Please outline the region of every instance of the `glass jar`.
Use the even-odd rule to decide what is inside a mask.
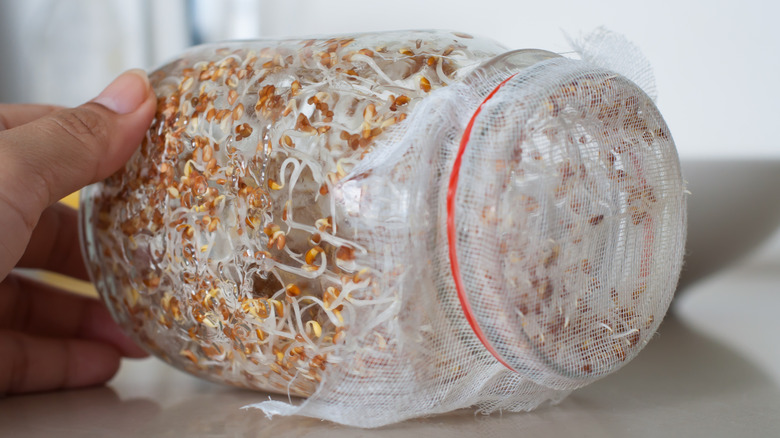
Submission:
[[[121,171],[82,193],[82,240],[92,278],[116,320],[146,349],[174,366],[201,377],[243,387],[309,397],[298,406],[275,402],[259,404],[268,413],[297,413],[360,426],[376,426],[412,417],[477,405],[482,411],[531,409],[616,370],[634,356],[651,337],[669,305],[680,269],[685,233],[685,199],[675,147],[665,123],[650,98],[639,87],[616,73],[540,50],[510,51],[490,40],[445,31],[406,31],[303,40],[234,42],[196,47],[150,75],[158,100],[157,115],[140,148]]]

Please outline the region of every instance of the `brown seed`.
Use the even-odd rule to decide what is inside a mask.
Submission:
[[[214,232],[218,226],[219,220],[218,218],[214,218],[209,222],[208,227],[208,231],[210,232]]]
[[[396,123],[396,119],[394,116],[383,121],[380,126],[381,129],[384,129]]]
[[[323,303],[326,309],[330,309],[332,301],[337,297],[337,292],[336,288],[331,286],[332,287],[328,287],[322,298]]]
[[[286,294],[291,297],[295,297],[300,296],[301,292],[300,288],[296,285],[292,283],[286,286]]]
[[[179,88],[180,93],[184,93],[192,87],[194,83],[194,78],[190,77],[186,77],[182,82]]]
[[[147,287],[151,288],[155,288],[159,286],[160,282],[160,278],[155,276],[155,277],[144,278],[142,281]]]
[[[371,136],[371,131],[372,131],[371,127],[368,122],[363,122],[362,127],[362,138],[365,139],[369,139]]]
[[[336,332],[333,336],[332,340],[333,344],[337,344],[338,343],[343,339],[344,335],[343,329],[342,331],[340,326],[337,330]]]
[[[364,268],[359,271],[353,275],[352,280],[355,283],[359,283],[365,278],[369,271],[367,268]]]
[[[313,100],[318,103],[323,104],[325,108],[327,108],[327,104],[323,103],[326,102],[329,98],[329,97],[328,93],[321,91],[316,93]],[[317,105],[317,109],[321,109],[321,105]]]
[[[303,132],[309,134],[316,134],[317,132],[315,128],[311,124],[308,118],[303,114],[299,114],[297,118],[295,127],[298,131]]]
[[[312,334],[316,337],[320,337],[322,333],[322,329],[320,325],[317,321],[311,320],[307,322],[305,327],[308,334]],[[318,367],[322,360],[319,355],[314,357],[319,358],[317,362]],[[314,358],[313,358],[311,363],[314,363]]]
[[[408,96],[404,95],[400,95],[394,100],[395,105],[400,106],[407,105],[405,104],[409,103],[410,99]]]
[[[622,346],[618,345],[613,345],[613,350],[615,354],[620,361],[625,361],[626,357],[626,354]]]
[[[645,221],[649,215],[646,211],[636,210],[631,214],[633,224],[638,225]]]
[[[315,260],[316,260],[317,255],[318,255],[324,251],[322,247],[318,246],[314,246],[314,247],[308,250],[305,255],[305,260],[308,265],[313,265]]]
[[[205,194],[208,188],[208,186],[205,179],[202,175],[198,175],[194,180],[192,184],[192,190],[196,195],[201,196]]]
[[[376,109],[375,104],[371,103],[364,109],[363,116],[363,117],[365,121],[369,121],[375,117],[376,113]]]
[[[598,215],[596,216],[592,216],[589,221],[590,225],[595,226],[599,225],[603,220],[604,219],[604,215]]]
[[[431,85],[429,80],[423,76],[423,77],[420,78],[420,86],[421,90],[425,92],[429,92],[431,89]]]
[[[270,224],[266,226],[265,226],[263,232],[270,238],[277,232],[281,229],[280,228],[279,226],[275,224]]]
[[[268,302],[272,304],[274,308],[277,317],[284,317],[284,308],[283,304],[279,301],[274,299],[269,299]]]
[[[321,218],[316,221],[315,222],[315,227],[321,232],[322,232],[329,228],[332,228],[332,219],[330,216],[326,218]]]
[[[282,112],[281,116],[286,116],[292,112],[295,108],[296,104],[295,105],[296,100],[290,100],[283,111]]]
[[[233,106],[238,98],[238,94],[236,90],[230,90],[228,93],[227,99],[229,106]]]
[[[239,120],[243,115],[244,113],[244,105],[240,102],[234,109],[232,113],[232,119],[235,121]]]
[[[354,260],[355,256],[354,255],[354,249],[348,246],[341,246],[336,252],[336,258],[345,261],[349,261]]]
[[[630,347],[633,347],[637,345],[640,339],[640,331],[638,328],[637,330],[629,335],[627,340],[629,344]]]
[[[180,351],[180,354],[190,360],[192,363],[197,365],[198,361],[198,360],[197,356],[191,351],[185,349]]]
[[[647,286],[644,282],[641,285],[632,292],[632,297],[634,300],[638,299],[646,292]]]
[[[558,258],[560,254],[560,244],[555,244],[552,248],[550,252],[543,261],[543,267],[548,268],[557,262]]]
[[[268,244],[269,248],[275,246],[278,250],[282,250],[286,243],[286,236],[284,231],[276,231],[273,235],[269,240]]]

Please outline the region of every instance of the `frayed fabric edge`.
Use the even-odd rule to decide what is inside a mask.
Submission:
[[[623,76],[635,83],[655,102],[657,101],[657,91],[655,77],[651,64],[637,45],[621,34],[610,30],[602,26],[597,28],[590,32],[585,32],[574,38],[564,31],[564,35],[573,51],[585,62],[594,66],[610,70]]]

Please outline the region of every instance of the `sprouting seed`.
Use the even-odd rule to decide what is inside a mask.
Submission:
[[[319,338],[322,334],[322,329],[320,325],[317,321],[312,320],[308,320],[310,321],[307,321],[306,326],[307,334],[312,334],[316,337]]]
[[[305,255],[305,260],[308,265],[313,265],[314,262],[317,256],[318,255],[323,252],[323,248],[318,245],[317,245],[308,250]]]
[[[300,295],[301,291],[299,287],[293,283],[290,284],[285,287],[286,293],[286,294],[291,297],[296,297]]]

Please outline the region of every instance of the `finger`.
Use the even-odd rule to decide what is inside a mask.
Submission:
[[[38,119],[62,108],[62,107],[51,105],[25,104],[0,104],[0,131],[7,129],[11,129],[33,121]]]
[[[0,132],[0,229],[13,231],[0,240],[0,278],[4,277],[22,254],[40,214],[48,206],[64,196],[90,183],[103,179],[119,168],[139,145],[153,117],[155,109],[155,98],[144,72],[132,71],[120,76],[93,101],[76,108],[56,111],[32,122]]]
[[[105,306],[97,299],[75,295],[60,291],[48,285],[13,274],[0,283],[0,329],[8,329],[32,335],[55,338],[77,338],[104,343],[113,347],[124,356],[133,358],[146,357],[148,354],[127,337],[113,320]]]
[[[76,339],[59,339],[39,337],[6,330],[0,330],[0,394],[15,394],[90,386],[106,382],[117,372],[120,362],[119,352],[111,346],[99,342]]]
[[[138,146],[151,122],[155,107],[155,98],[145,74],[139,70],[133,70],[120,76],[92,101],[76,108],[57,111],[34,121],[0,133],[0,155],[3,159],[2,167],[5,172],[15,179],[8,181],[21,190],[5,194],[13,199],[23,195],[33,195],[29,202],[37,201],[38,213],[46,206],[68,194],[88,184],[105,178],[121,166]]]
[[[42,213],[34,230],[24,253],[16,266],[18,267],[43,269],[63,274],[72,277],[88,281],[89,277],[82,257],[78,235],[78,211],[62,203],[55,203]]]

